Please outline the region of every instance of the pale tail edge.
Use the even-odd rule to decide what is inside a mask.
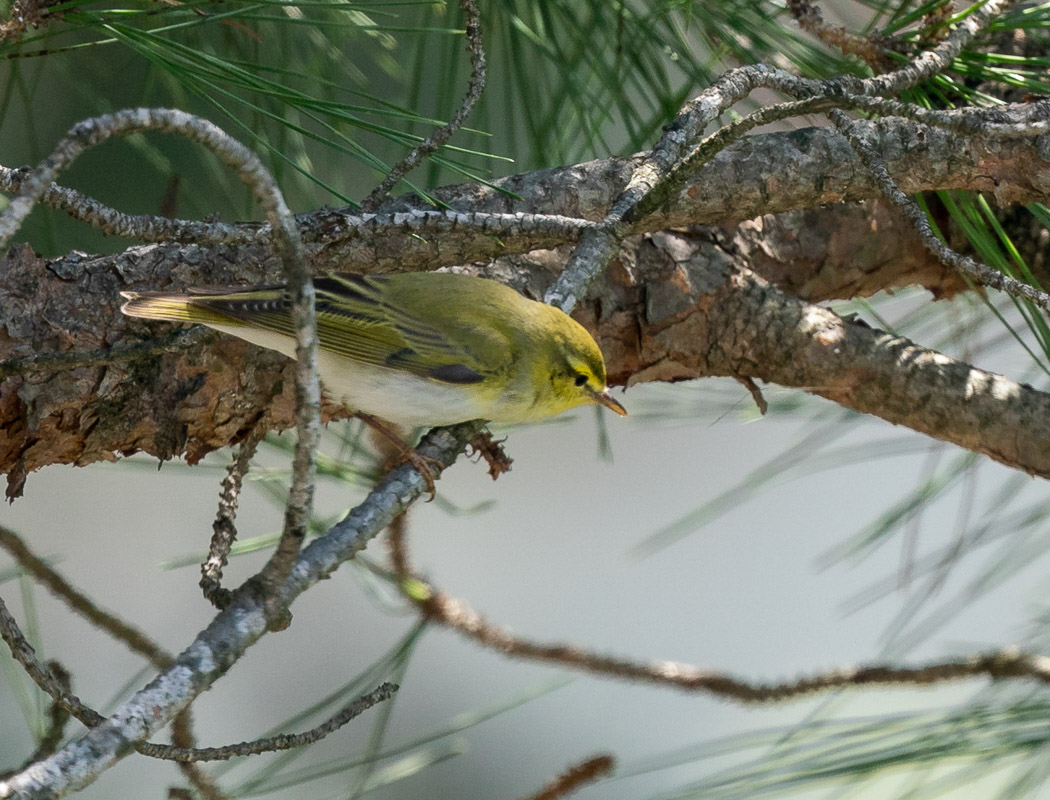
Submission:
[[[225,325],[238,324],[235,319],[198,304],[197,300],[206,299],[182,295],[163,295],[125,291],[120,294],[126,301],[121,307],[121,311],[126,315],[139,318],[202,324],[220,323]]]

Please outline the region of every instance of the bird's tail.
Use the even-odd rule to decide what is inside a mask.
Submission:
[[[244,325],[254,315],[279,312],[288,302],[282,285],[222,290],[183,295],[130,291],[120,292],[126,301],[120,309],[128,316],[150,319],[200,324]]]
[[[236,324],[236,320],[224,314],[220,313],[204,305],[209,298],[206,294],[199,297],[194,296],[131,292],[120,292],[127,302],[122,305],[121,310],[125,315],[148,319],[200,324]]]

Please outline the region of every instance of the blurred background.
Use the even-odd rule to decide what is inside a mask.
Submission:
[[[980,458],[795,392],[763,386],[771,411],[761,418],[746,391],[733,381],[709,380],[626,391],[627,420],[582,412],[538,426],[500,430],[515,466],[494,485],[481,466],[462,460],[440,480],[437,499],[410,512],[410,549],[422,574],[496,623],[531,640],[567,642],[638,660],[673,660],[770,683],[872,660],[918,661],[1017,644],[1039,650],[1045,637],[1046,495],[1043,484]],[[1027,684],[966,683],[934,690],[865,690],[755,708],[508,659],[418,621],[383,576],[385,548],[380,541],[299,600],[290,630],[266,637],[193,707],[199,745],[212,746],[310,727],[347,700],[388,679],[402,684],[398,696],[306,751],[240,760],[213,770],[232,797],[526,797],[572,764],[606,751],[618,759],[613,779],[581,791],[582,798],[813,796],[1041,796],[1047,764],[1046,698]],[[360,200],[409,145],[456,109],[469,74],[457,8],[441,3],[85,3],[56,6],[41,26],[1,43],[0,164],[35,164],[74,121],[134,104],[175,106],[207,116],[267,157],[296,211]],[[763,61],[814,76],[865,70],[802,35],[777,3],[610,2],[482,3],[490,75],[488,91],[465,131],[397,190],[413,191],[645,148],[686,98],[732,63]],[[228,452],[192,467],[137,457],[81,469],[53,467],[29,476],[24,497],[0,511],[0,519],[93,599],[150,632],[165,648],[180,651],[213,616],[196,585]],[[106,144],[84,157],[63,181],[127,212],[256,219],[246,191],[200,149],[174,138],[149,135]],[[924,292],[907,291],[833,307],[1017,380],[1046,385],[1045,331],[1028,309],[974,296],[934,304]],[[73,671],[77,695],[103,711],[149,679],[142,661],[88,626],[3,560],[0,590],[43,654]],[[291,436],[266,441],[243,495],[237,524],[246,550],[227,570],[227,586],[254,573],[279,527]],[[356,425],[331,425],[323,451],[343,467],[322,478],[316,515],[333,520],[363,497],[375,468]],[[43,728],[46,704],[4,653],[0,705],[0,769],[21,764]],[[119,251],[128,244],[39,208],[18,238],[46,254]],[[133,757],[108,772],[80,797],[154,796],[181,782],[173,766]],[[917,40],[922,16],[938,6],[873,1],[824,10],[830,19]],[[971,100],[982,80],[1005,80],[994,61],[961,58],[955,78],[923,90],[939,101]],[[1009,249],[987,219],[966,229],[985,259]],[[1010,65],[1013,86],[1040,91],[1038,63]],[[980,201],[950,194],[963,220]],[[1046,29],[1046,5],[1023,19]]]

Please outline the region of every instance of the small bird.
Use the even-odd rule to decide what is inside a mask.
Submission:
[[[501,422],[524,422],[544,419],[581,405],[600,404],[623,416],[626,409],[608,393],[604,360],[595,340],[582,326],[558,309],[526,298],[496,281],[451,273],[423,272],[369,276],[346,274],[315,278],[320,380],[329,395],[353,410],[403,426],[438,426],[479,419]],[[283,284],[179,294],[124,292],[123,314],[135,317],[201,324],[295,358],[295,347],[290,296]]]

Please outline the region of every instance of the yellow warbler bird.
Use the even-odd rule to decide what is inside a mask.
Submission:
[[[315,279],[320,378],[328,393],[351,409],[407,426],[446,425],[476,419],[504,422],[522,422],[543,419],[584,404],[600,404],[623,416],[628,412],[607,391],[604,359],[594,339],[584,328],[557,308],[528,299],[496,281],[451,273],[422,272],[372,276],[334,275]],[[183,295],[124,292],[123,313],[135,317],[202,324],[294,358],[295,346],[289,296],[282,285],[271,285]]]

